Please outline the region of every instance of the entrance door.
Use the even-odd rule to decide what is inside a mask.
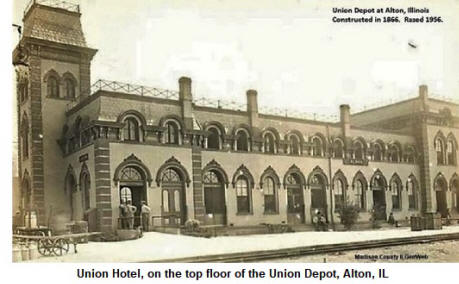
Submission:
[[[120,203],[126,203],[130,201],[132,205],[136,207],[136,211],[134,215],[134,228],[135,228],[141,225],[140,222],[140,213],[142,204],[141,202],[145,200],[146,200],[145,195],[144,187],[142,186],[129,185],[121,184],[120,189]]]
[[[319,175],[316,175],[312,177],[311,186],[311,213],[315,213],[318,209],[322,214],[328,221],[327,214],[327,207],[326,196],[325,181],[323,177]]]
[[[451,191],[453,192],[453,199],[455,196],[455,203],[456,211],[459,212],[459,182],[456,178],[453,182]]]
[[[386,220],[386,209],[385,192],[384,188],[373,188],[373,208],[375,211],[376,215],[376,219],[381,220]]]
[[[140,219],[140,212],[142,204],[141,205],[142,201],[146,201],[146,186],[143,172],[140,171],[139,168],[132,166],[127,166],[121,171],[120,176],[120,204],[130,201],[132,205],[136,207],[136,211],[134,215],[134,228],[141,226]]]
[[[178,226],[183,225],[186,219],[186,214],[185,197],[182,180],[177,172],[173,169],[169,168],[163,172],[162,181],[162,224],[166,226]]]
[[[294,174],[290,174],[287,178],[287,220],[289,224],[302,224],[305,222],[304,205],[304,199],[302,185],[298,176]]]
[[[440,213],[442,218],[446,218],[448,214],[447,203],[446,197],[447,185],[446,180],[441,176],[436,179],[434,188],[436,195],[437,212]]]
[[[373,177],[371,183],[371,187],[373,194],[373,209],[375,213],[375,218],[378,220],[387,220],[386,209],[386,205],[385,190],[387,183],[384,177],[378,171]]]
[[[447,216],[447,208],[446,199],[446,195],[445,191],[436,191],[437,210],[438,213],[440,213],[442,218],[446,218]]]
[[[225,197],[224,186],[221,180],[216,173],[212,171],[209,171],[204,174],[203,180],[204,186],[204,196],[206,213],[210,223],[214,225],[226,225],[226,212]]]

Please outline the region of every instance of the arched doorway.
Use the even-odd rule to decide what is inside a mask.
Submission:
[[[142,201],[147,201],[146,190],[145,175],[141,169],[135,166],[130,165],[123,168],[119,174],[120,204],[131,202],[131,204],[137,208],[135,214],[134,223],[134,227],[140,226],[140,210],[142,205]]]
[[[453,196],[453,202],[457,212],[459,212],[459,178],[456,176],[451,182],[451,189]]]
[[[305,222],[304,204],[303,185],[301,177],[296,173],[289,173],[286,178],[287,200],[287,220],[289,224],[301,224]]]
[[[163,170],[161,178],[162,214],[162,225],[169,226],[179,226],[185,223],[186,217],[186,199],[183,180],[179,173],[175,169],[170,167]]]
[[[77,204],[75,204],[76,200],[75,196],[77,192],[77,185],[75,177],[71,168],[70,167],[66,176],[65,188],[65,192],[67,203],[66,208],[67,206],[67,210],[66,210],[69,214],[69,216],[68,216],[70,220],[76,220],[77,218],[76,214],[77,214],[76,210]]]
[[[376,219],[381,220],[386,220],[386,202],[385,191],[387,184],[387,183],[383,175],[379,172],[378,172],[373,175],[371,182],[371,188],[373,195],[373,210],[375,211]]]
[[[29,177],[27,171],[25,176],[24,174],[25,178],[24,176],[21,186],[22,200],[22,209],[25,210],[31,210],[32,204],[31,205],[32,199],[32,191],[31,189]]]
[[[226,211],[225,192],[224,177],[218,172],[213,170],[209,170],[204,173],[203,177],[204,193],[204,197],[206,213],[208,218],[211,219],[211,223],[215,225],[226,225]]]
[[[327,218],[328,221],[327,215],[327,211],[326,188],[326,181],[324,176],[320,174],[313,174],[309,181],[310,185],[311,193],[311,212],[315,213],[317,209],[318,210]]]
[[[435,180],[434,185],[434,189],[436,197],[436,203],[437,213],[440,213],[442,218],[446,218],[448,214],[447,202],[446,198],[447,184],[446,179],[440,174]]]

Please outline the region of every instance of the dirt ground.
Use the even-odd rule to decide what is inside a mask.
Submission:
[[[445,241],[441,242],[418,244],[372,249],[353,251],[348,251],[337,253],[287,258],[268,260],[262,262],[307,262],[311,263],[328,262],[352,262],[356,263],[373,262],[398,263],[435,262],[459,262],[459,241]],[[367,259],[356,259],[356,255],[358,255]],[[407,259],[401,259],[400,255],[404,258],[409,258]],[[419,260],[415,258],[419,256]]]

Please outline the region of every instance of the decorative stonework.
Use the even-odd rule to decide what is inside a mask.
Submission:
[[[187,186],[188,188],[191,181],[191,180],[188,173],[181,163],[173,156],[165,162],[159,169],[157,172],[156,179],[155,179],[157,186],[160,186],[161,182],[161,176],[164,170],[168,168],[172,168],[179,171],[180,174]]]
[[[297,175],[300,178],[301,186],[304,187],[308,184],[307,183],[304,175],[301,171],[300,168],[293,164],[287,171],[284,176],[283,181],[283,185],[285,189],[287,185],[287,179],[289,175],[293,174]]]
[[[227,187],[229,183],[229,181],[228,177],[226,173],[219,163],[214,160],[214,159],[208,163],[203,169],[202,171],[202,175],[209,171],[216,171],[220,174],[222,178]]]
[[[236,184],[238,177],[243,176],[245,176],[248,180],[249,184],[249,188],[252,189],[254,186],[255,185],[253,176],[252,175],[248,169],[242,164],[235,172],[232,179],[232,183],[233,189],[236,185]]]
[[[269,177],[273,178],[273,179],[275,183],[278,188],[282,185],[281,184],[279,177],[274,169],[270,166],[268,166],[264,171],[260,178],[260,188],[263,188],[263,182],[265,178]]]
[[[150,172],[147,166],[136,156],[133,153],[123,160],[123,162],[116,168],[113,180],[117,185],[120,180],[120,174],[123,169],[128,166],[133,166],[141,169],[141,170],[145,175],[145,179],[149,186],[151,186],[152,181],[152,177]]]

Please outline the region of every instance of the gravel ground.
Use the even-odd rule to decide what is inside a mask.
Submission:
[[[445,241],[432,243],[398,246],[375,249],[371,249],[354,251],[349,251],[337,253],[308,256],[277,259],[262,261],[263,262],[306,262],[310,263],[333,262],[353,262],[357,263],[372,262],[398,263],[433,262],[459,262],[459,241]],[[406,258],[407,255],[416,257],[419,256],[423,258],[418,259],[414,258],[404,259],[400,259],[400,255]],[[356,255],[364,256],[367,259],[356,259]],[[373,259],[369,259],[371,255]]]

